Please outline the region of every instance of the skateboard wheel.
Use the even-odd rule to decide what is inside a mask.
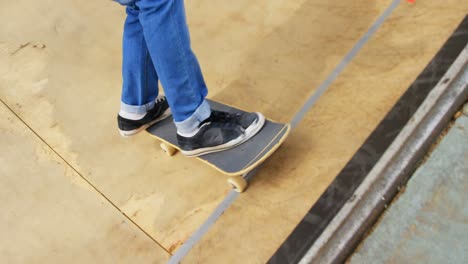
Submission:
[[[240,193],[244,192],[247,188],[248,184],[246,180],[243,177],[239,176],[233,176],[228,178],[228,183],[232,186],[235,191]]]
[[[169,156],[173,156],[177,151],[177,149],[171,146],[164,143],[161,143],[160,146],[163,151]]]

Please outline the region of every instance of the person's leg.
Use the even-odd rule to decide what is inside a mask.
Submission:
[[[122,68],[123,84],[121,101],[122,99],[121,110],[127,112],[137,114],[144,114],[153,107],[154,101],[158,94],[158,78],[148,51],[144,37],[142,28],[138,18],[139,11],[130,6],[126,8],[127,16],[124,26],[123,39],[123,57]]]
[[[164,97],[158,99],[158,77],[149,54],[144,37],[142,28],[138,16],[139,11],[137,7],[131,5],[126,8],[127,16],[124,26],[123,41],[123,56],[122,73],[123,81],[121,101],[121,107],[118,118],[118,122],[120,133],[124,136],[132,135],[138,132],[163,118],[168,116],[167,109],[167,104]]]
[[[168,100],[177,129],[179,133],[185,133],[190,132],[197,128],[199,124],[210,116],[210,108],[205,98],[207,94],[207,88],[198,62],[190,46],[190,39],[186,20],[183,0],[140,0],[135,3],[140,9],[139,17],[143,30],[146,42],[152,59]]]
[[[209,104],[206,100],[207,90],[199,64],[190,46],[190,39],[186,20],[183,0],[137,0],[136,4],[140,10],[139,17],[143,30],[147,46],[171,108],[177,130],[177,138],[183,154],[189,156],[196,156],[228,149],[246,141],[257,133],[263,126],[265,119],[260,113],[229,114],[217,111],[211,111]]]

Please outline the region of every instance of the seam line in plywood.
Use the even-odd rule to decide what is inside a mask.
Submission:
[[[0,97],[0,102],[15,116],[44,144],[56,155],[80,177],[90,186],[102,197],[112,206],[117,210],[130,222],[135,226],[142,232],[162,249],[171,256],[173,255],[155,239],[134,221],[123,211],[93,184],[85,177],[73,166],[62,156],[50,145],[35,131],[6,103]]]

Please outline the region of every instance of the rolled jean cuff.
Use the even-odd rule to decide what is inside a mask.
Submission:
[[[194,131],[199,127],[200,123],[207,119],[211,114],[211,108],[207,100],[204,100],[191,116],[183,121],[179,122],[175,122],[176,128],[177,128],[177,132],[186,134],[190,133]]]
[[[122,102],[121,103],[121,111],[127,112],[128,113],[139,114],[143,114],[147,113],[147,111],[153,108],[155,104],[155,102],[154,100],[144,105],[129,105]]]
[[[122,5],[127,6],[131,6],[135,4],[136,0],[115,0],[113,1],[117,2]]]

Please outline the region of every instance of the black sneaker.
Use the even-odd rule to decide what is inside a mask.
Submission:
[[[120,134],[125,137],[133,135],[147,128],[155,123],[160,121],[170,116],[171,114],[170,109],[165,96],[160,96],[156,98],[154,107],[146,113],[144,117],[138,120],[133,120],[124,118],[118,115],[118,125]]]
[[[233,114],[217,111],[212,111],[211,116],[200,124],[198,131],[192,137],[185,137],[177,134],[178,143],[182,150],[181,151],[184,155],[192,157],[225,150],[233,147],[245,142],[259,132],[265,123],[265,117],[260,113],[243,113]]]

